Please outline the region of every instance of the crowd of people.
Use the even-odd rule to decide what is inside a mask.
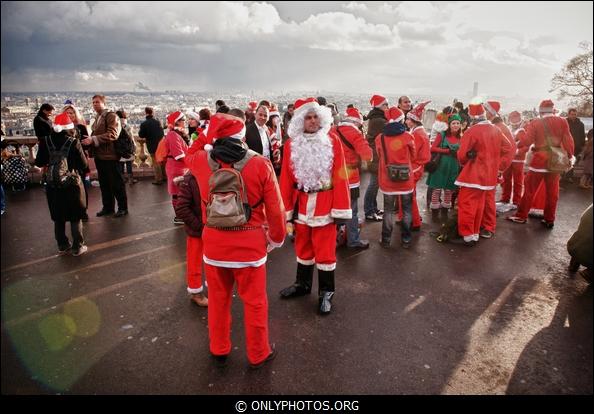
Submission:
[[[276,357],[276,347],[269,341],[265,262],[270,251],[283,245],[286,235],[293,237],[297,265],[294,283],[279,292],[283,300],[311,294],[315,267],[318,274],[318,312],[323,315],[331,313],[335,291],[336,247],[342,243],[353,250],[368,250],[370,242],[361,238],[358,211],[362,171],[368,171],[370,180],[363,196],[364,220],[382,222],[379,244],[384,248],[391,247],[395,222],[400,224],[400,245],[408,250],[422,222],[417,201],[417,185],[426,175],[427,201],[433,222],[440,223],[455,220],[456,234],[462,244],[471,247],[495,234],[498,209],[518,210],[508,218],[518,224],[526,223],[531,209],[542,209],[542,223],[548,230],[554,227],[561,175],[571,179],[571,161],[575,154],[583,170],[580,186],[592,188],[592,130],[587,133],[571,109],[567,119],[558,116],[552,100],[541,101],[538,118],[526,120],[519,111],[509,112],[506,123],[497,100],[464,105],[458,101],[440,111],[430,132],[425,131],[422,120],[429,101],[413,106],[410,97],[402,96],[394,106],[381,94],[370,97],[371,110],[365,116],[352,104],[341,117],[335,104],[328,104],[323,97],[298,99],[282,117],[276,105],[265,100],[249,102],[247,109],[231,108],[217,100],[214,114],[206,107],[197,113],[177,111],[167,114],[165,130],[150,107],[145,109],[146,117],[137,136],[145,139],[153,164],[155,186],[166,182],[175,215],[174,224],[184,224],[187,235],[187,289],[193,303],[208,307],[210,350],[217,364],[224,365],[231,350],[231,302],[234,283],[244,306],[248,360],[255,369]],[[135,183],[131,166],[133,155],[122,151],[122,142],[134,141],[126,124],[126,111],[109,111],[104,95],[94,95],[92,103],[96,116],[88,128],[74,103],[68,101],[52,121],[54,107],[44,103],[33,123],[40,143],[35,164],[44,170],[47,198],[59,254],[81,255],[87,251],[81,222],[87,220],[89,157],[95,159],[103,206],[96,216],[125,217],[128,213],[124,166],[131,184]],[[580,256],[571,265],[585,265],[591,273],[591,261]],[[65,233],[65,222],[71,222],[72,244]],[[203,264],[209,293],[206,297],[202,279]],[[502,185],[501,200],[495,199],[497,185]],[[383,196],[383,210],[377,203],[378,190]]]

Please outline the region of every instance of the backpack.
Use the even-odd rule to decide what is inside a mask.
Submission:
[[[166,162],[168,154],[168,150],[166,140],[167,139],[163,138],[159,141],[159,143],[155,152],[155,158],[156,162],[162,164]]]
[[[126,129],[122,127],[118,137],[114,144],[114,147],[117,155],[122,158],[127,159],[131,157],[135,154],[135,146],[134,141],[132,137]]]
[[[76,171],[70,171],[68,164],[68,156],[71,146],[74,141],[73,137],[67,139],[60,149],[56,149],[49,135],[46,139],[46,143],[49,153],[49,164],[44,176],[44,180],[49,188],[69,188],[79,184],[80,177]]]
[[[241,226],[248,222],[251,216],[252,208],[248,203],[247,194],[241,172],[247,163],[258,154],[251,150],[248,151],[243,159],[233,164],[231,168],[222,166],[209,156],[208,163],[213,173],[209,179],[209,192],[206,207],[206,226],[230,230],[235,227]]]

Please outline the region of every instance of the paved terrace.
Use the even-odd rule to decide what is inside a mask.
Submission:
[[[83,226],[90,251],[81,257],[58,257],[44,192],[38,185],[17,194],[8,193],[8,211],[1,219],[2,356],[1,385],[3,394],[472,394],[592,394],[592,290],[580,277],[568,278],[566,242],[576,227],[581,213],[592,201],[592,194],[572,186],[561,190],[557,224],[551,232],[544,229],[536,219],[523,226],[500,219],[496,236],[471,249],[456,244],[438,244],[428,233],[436,229],[427,219],[409,251],[399,249],[399,235],[395,234],[393,247],[384,251],[378,244],[381,223],[365,224],[363,235],[373,241],[370,250],[356,253],[342,248],[338,250],[337,287],[333,311],[327,318],[316,315],[317,295],[284,302],[277,291],[293,282],[296,265],[291,241],[271,254],[267,263],[271,339],[280,351],[277,359],[259,371],[248,370],[240,299],[235,297],[233,307],[233,349],[227,368],[218,369],[208,355],[207,311],[190,303],[185,288],[185,234],[183,228],[172,224],[173,213],[165,186],[155,187],[148,177],[128,189],[130,215],[120,219],[94,217],[100,206],[99,188],[90,189],[90,221]]]

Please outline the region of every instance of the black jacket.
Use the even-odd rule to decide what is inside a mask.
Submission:
[[[35,129],[35,134],[40,142],[45,137],[51,135],[53,131],[52,128],[52,124],[51,120],[43,118],[39,113],[34,119],[33,123],[34,131]]]
[[[154,154],[155,153],[160,140],[164,137],[164,131],[161,125],[160,121],[156,120],[153,116],[147,116],[145,121],[141,123],[140,128],[138,134],[139,138],[145,138],[146,140],[147,148],[150,154]]]
[[[46,192],[51,219],[58,222],[75,221],[80,220],[85,213],[86,208],[85,195],[73,189],[66,189],[50,188],[48,185]],[[67,159],[69,170],[83,171],[88,168],[88,163],[79,140],[75,138],[70,147]],[[39,148],[35,162],[35,166],[44,167],[49,164],[49,151],[46,142],[46,138],[39,141]],[[59,150],[67,140],[66,131],[59,133],[52,133],[51,139],[55,148]]]
[[[257,124],[254,122],[246,125],[246,134],[245,139],[246,143],[250,149],[256,152],[261,155],[263,155],[263,148],[261,139]],[[271,150],[270,140],[267,133],[268,140],[269,146],[269,150]]]
[[[575,119],[575,121],[571,121],[568,117],[567,119],[569,126],[570,132],[574,140],[575,148],[575,154],[578,155],[580,154],[585,143],[585,127],[582,121],[578,118]]]

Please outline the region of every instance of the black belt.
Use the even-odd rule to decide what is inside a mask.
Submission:
[[[260,229],[263,227],[259,226],[240,226],[226,227],[210,226],[206,226],[217,230],[226,231],[235,231],[254,230]]]
[[[316,190],[310,190],[306,191],[297,187],[297,184],[295,184],[295,187],[298,191],[303,192],[309,194],[309,193],[313,193],[329,191],[333,189],[333,187],[328,188],[324,189]]]

